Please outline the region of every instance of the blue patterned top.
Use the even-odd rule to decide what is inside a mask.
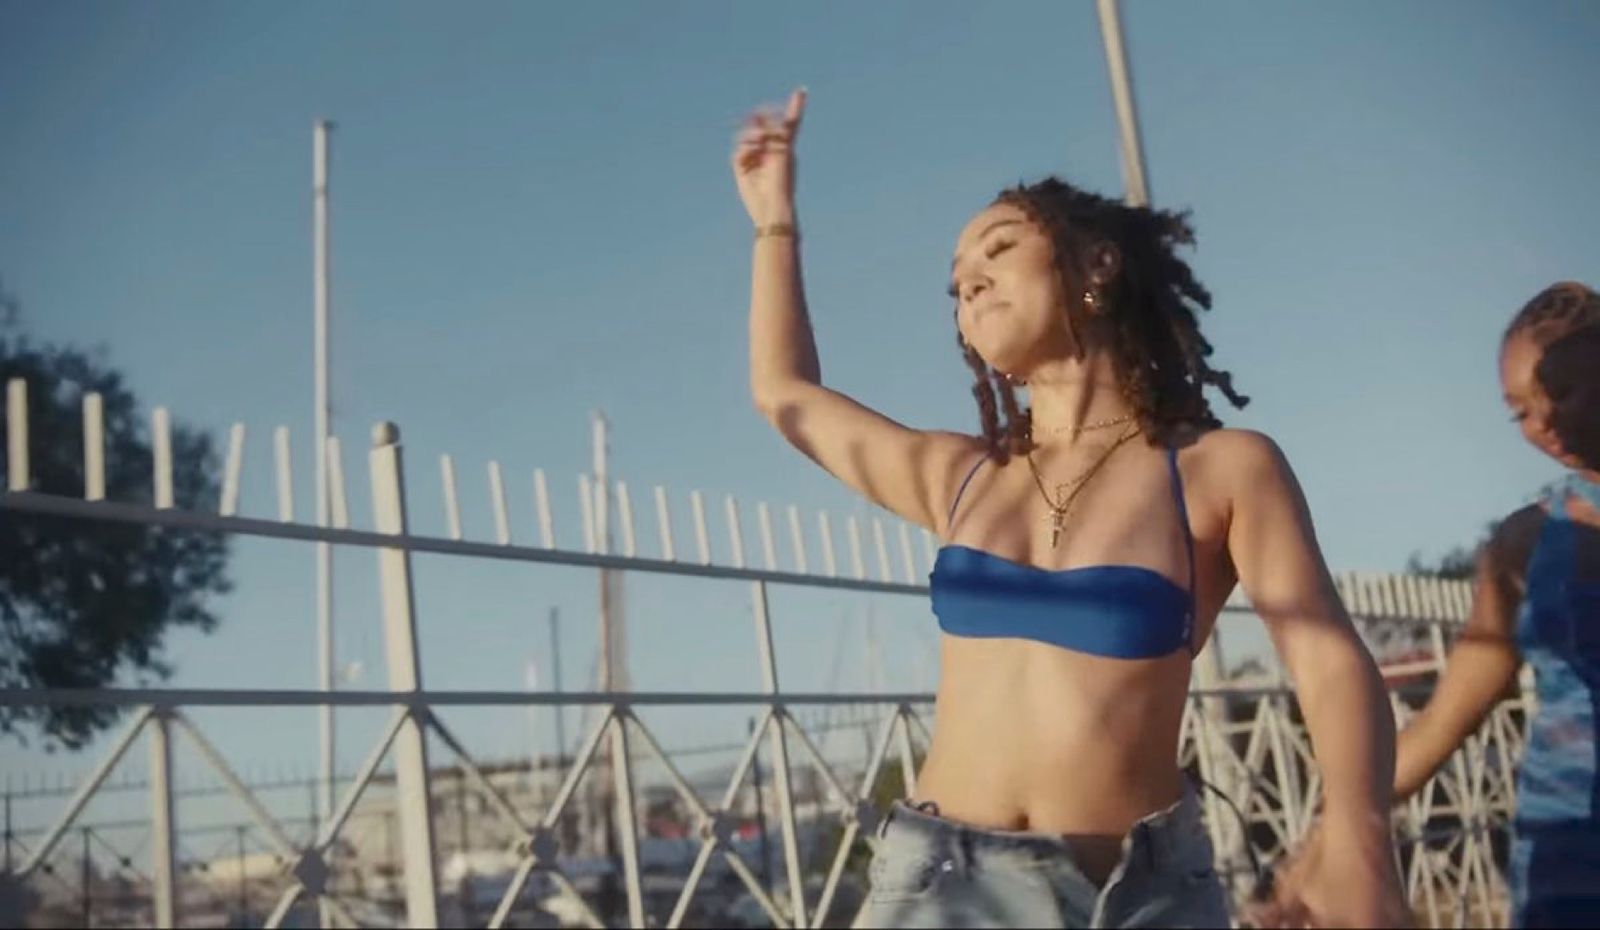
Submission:
[[[1528,565],[1524,599],[1517,618],[1516,639],[1525,661],[1535,669],[1538,709],[1532,721],[1519,778],[1517,824],[1519,832],[1574,827],[1600,828],[1600,764],[1596,725],[1600,700],[1600,582],[1577,579],[1577,546],[1582,526],[1571,520],[1566,510],[1569,497],[1589,499],[1600,509],[1600,487],[1574,478],[1558,487],[1548,498],[1548,516]]]

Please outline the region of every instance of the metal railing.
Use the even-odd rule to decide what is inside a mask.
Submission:
[[[875,843],[875,792],[887,759],[896,761],[906,795],[914,791],[917,760],[926,747],[925,693],[791,693],[780,689],[768,597],[771,585],[925,597],[917,566],[932,567],[933,537],[878,517],[868,523],[878,576],[869,579],[859,521],[845,519],[849,574],[840,573],[829,515],[816,515],[821,567],[808,559],[804,525],[796,508],[788,508],[790,567],[779,567],[770,509],[757,506],[761,567],[748,565],[737,502],[724,498],[731,565],[713,563],[703,497],[691,494],[696,560],[679,562],[665,489],[655,488],[659,556],[641,556],[627,485],[582,488],[585,546],[580,552],[555,546],[544,473],[533,476],[539,545],[514,545],[498,463],[489,469],[496,541],[462,539],[452,462],[441,459],[448,538],[410,532],[398,429],[380,423],[368,457],[374,528],[350,528],[339,444],[328,442],[331,527],[294,523],[284,429],[275,435],[280,473],[279,520],[239,516],[237,507],[244,428],[233,427],[220,502],[215,513],[173,507],[166,411],[153,415],[155,462],[152,505],[97,499],[105,485],[95,398],[85,398],[85,494],[80,498],[29,489],[26,385],[8,384],[8,484],[0,510],[94,521],[114,521],[368,548],[377,554],[389,681],[388,691],[132,689],[2,692],[4,705],[98,704],[133,708],[133,717],[27,857],[0,879],[0,885],[33,883],[115,766],[142,734],[149,745],[152,920],[167,927],[180,920],[171,757],[175,739],[189,743],[244,808],[265,844],[287,864],[267,926],[278,926],[302,896],[324,901],[329,919],[352,926],[359,919],[330,892],[330,852],[383,764],[391,766],[407,925],[436,926],[441,918],[428,735],[448,747],[483,803],[515,839],[517,865],[487,924],[504,926],[534,875],[542,875],[575,916],[594,927],[619,916],[633,926],[683,924],[714,862],[729,871],[776,926],[823,926],[840,920],[835,903],[852,850]],[[714,579],[748,584],[762,687],[758,693],[429,691],[421,687],[411,560],[419,552],[598,570]],[[1280,678],[1225,681],[1216,644],[1220,629],[1197,663],[1178,748],[1179,757],[1241,809],[1236,819],[1213,793],[1203,796],[1207,824],[1237,898],[1250,891],[1249,850],[1269,859],[1293,846],[1313,817],[1320,779],[1292,695]],[[1512,771],[1521,748],[1523,701],[1503,704],[1432,784],[1402,810],[1399,825],[1409,889],[1420,912],[1433,925],[1504,922],[1505,896],[1492,841],[1515,805]],[[388,706],[390,717],[330,816],[309,841],[297,843],[185,712],[193,707]],[[439,716],[452,706],[593,707],[598,715],[549,804],[533,813],[510,800]],[[1435,671],[1471,602],[1467,584],[1406,576],[1344,573],[1335,578],[1340,593],[1370,641],[1425,642],[1429,655],[1404,672]],[[644,707],[711,707],[733,704],[754,707],[758,716],[725,788],[713,799],[700,796],[634,709]],[[623,914],[602,913],[565,868],[555,825],[572,810],[580,781],[606,768],[626,903]],[[634,759],[654,764],[694,823],[699,847],[668,908],[650,915],[640,858],[640,806]],[[782,882],[763,883],[730,836],[735,802],[765,744],[782,850]],[[865,765],[848,774],[826,757],[791,708],[832,705],[884,707]],[[802,815],[838,828],[837,842],[809,892],[801,839]],[[795,794],[795,774],[808,766],[822,788],[806,811]],[[615,500],[622,552],[612,553],[600,523]],[[1237,595],[1224,608],[1231,618],[1249,613]],[[898,542],[899,579],[892,568],[890,538]],[[1397,693],[1394,710],[1403,718],[1409,707]]]

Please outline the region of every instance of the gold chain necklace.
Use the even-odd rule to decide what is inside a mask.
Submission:
[[[1136,424],[1118,436],[1085,471],[1075,477],[1057,485],[1057,499],[1053,501],[1045,486],[1031,450],[1025,455],[1032,474],[1041,493],[1050,509],[1051,539],[1052,551],[1058,546],[1067,513],[1078,495],[1116,449],[1141,431]]]
[[[1109,428],[1132,420],[1136,414],[1131,412],[1123,415],[1082,425],[1057,427],[1047,431],[1047,435],[1055,435],[1065,432],[1070,432],[1074,436],[1086,432]]]

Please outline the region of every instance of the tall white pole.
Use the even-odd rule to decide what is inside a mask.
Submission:
[[[609,480],[607,423],[603,413],[597,409],[591,413],[592,435],[593,500],[590,511],[593,516],[593,536],[598,553],[609,554],[608,484]],[[599,766],[606,776],[595,782],[596,796],[592,802],[596,815],[596,849],[615,862],[614,834],[612,828],[616,760],[610,751],[611,743],[607,742],[601,750]],[[599,690],[609,692],[615,689],[611,651],[612,637],[611,587],[607,571],[602,568],[597,574],[599,585],[599,666],[597,676]],[[614,903],[607,900],[602,902],[603,907]]]
[[[1125,185],[1125,201],[1132,206],[1148,206],[1150,199],[1131,81],[1129,74],[1117,0],[1098,0],[1098,9],[1113,96],[1119,127],[1119,145]]]
[[[332,124],[324,119],[314,123],[313,194],[314,222],[314,319],[316,510],[318,525],[326,528],[329,522],[328,450],[330,410],[329,391],[329,340],[328,139]],[[317,586],[318,683],[322,691],[334,690],[334,664],[332,586],[332,553],[330,543],[318,542],[316,548]],[[324,821],[332,815],[335,756],[335,723],[332,705],[320,706],[320,771],[318,795],[319,818]]]
[[[596,544],[600,553],[609,554],[611,550],[609,514],[608,424],[602,411],[596,410],[592,412],[592,456],[595,480],[594,489],[594,515]],[[599,571],[600,587],[600,690],[605,691],[613,690],[617,684],[613,679],[614,664],[611,650],[613,645],[610,594],[610,579],[606,570]]]

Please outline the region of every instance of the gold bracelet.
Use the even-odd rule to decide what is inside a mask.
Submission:
[[[797,227],[794,223],[784,222],[779,222],[756,226],[754,235],[756,239],[767,237],[792,238],[798,240],[799,234]]]

